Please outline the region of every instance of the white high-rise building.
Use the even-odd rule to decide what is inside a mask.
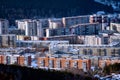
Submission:
[[[35,20],[28,19],[24,20],[17,20],[18,29],[23,30],[25,30],[25,35],[28,36],[37,36],[42,37],[43,36],[43,32],[42,25],[40,20]]]
[[[0,19],[0,34],[8,34],[9,21],[5,19]]]

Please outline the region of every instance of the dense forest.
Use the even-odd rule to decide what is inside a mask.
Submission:
[[[0,80],[98,80],[94,78],[93,77],[88,75],[89,74],[80,75],[80,73],[78,74],[74,74],[70,72],[66,71],[62,71],[48,70],[36,69],[24,67],[13,65],[6,65],[0,64]]]
[[[117,63],[107,66],[104,67],[103,73],[109,75],[107,74],[114,73],[120,73],[120,63]]]
[[[94,72],[89,71],[87,72],[83,72],[82,70],[76,69],[71,69],[67,68],[67,69],[61,71],[49,70],[50,69],[46,70],[34,68],[22,67],[23,66],[13,65],[8,65],[0,64],[0,80],[97,80],[99,79],[92,77],[95,75]],[[105,75],[103,76],[108,75],[112,73],[116,73],[119,74],[120,72],[120,63],[116,63],[108,66],[105,66],[102,72],[98,70],[96,71],[101,73],[98,73],[102,75]],[[97,72],[96,74],[98,74]]]
[[[10,20],[12,20],[24,18],[41,18],[56,17],[73,16],[79,15],[83,15],[92,14],[98,11],[103,11],[112,13],[113,11],[112,7],[103,5],[98,3],[94,2],[94,0],[0,0],[0,18],[6,18]]]

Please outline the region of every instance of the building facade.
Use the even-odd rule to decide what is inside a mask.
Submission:
[[[110,30],[112,30],[116,32],[120,32],[120,23],[111,23],[110,26]]]
[[[57,18],[59,19],[54,18],[56,19],[49,19],[49,27],[50,29],[54,29],[63,27],[62,19],[60,18],[61,19]]]
[[[74,44],[63,45],[61,44],[62,45],[57,45],[57,47],[54,47],[53,50],[49,50],[54,52],[56,50],[62,51],[66,53],[71,53],[85,55],[101,56],[108,56],[119,57],[120,55],[120,47],[113,47],[105,45],[95,46],[84,45]],[[74,50],[72,53],[71,50]]]
[[[100,63],[97,65],[101,68],[105,68],[103,67],[108,66],[112,64],[119,63],[120,63],[120,59],[100,59],[98,63]]]
[[[0,64],[5,64],[9,65],[13,64],[23,66],[31,66],[32,60],[31,56],[27,56],[13,55],[0,55]]]
[[[90,70],[91,64],[91,60],[87,59],[89,60],[85,59],[71,59],[67,58],[69,59],[65,58],[53,58],[43,57],[39,57],[37,61],[38,61],[38,67],[40,68],[44,68],[44,67],[52,69],[63,69],[72,68],[81,69],[85,71]]]
[[[86,16],[81,16],[69,17],[63,17],[62,19],[63,25],[64,27],[68,27],[79,24],[89,23],[89,15],[84,15]]]
[[[0,19],[0,34],[8,34],[9,22],[8,20],[4,19]]]
[[[110,22],[110,17],[109,19],[108,15],[91,15],[90,18],[90,23],[98,23],[96,22],[101,23],[102,27],[102,30],[107,30],[109,28]]]
[[[4,35],[0,35],[0,46],[1,48],[10,47],[16,47],[16,35],[12,34],[8,34]]]
[[[72,26],[68,28],[69,27],[63,28],[59,28],[53,29],[47,28],[45,32],[47,34],[44,36],[48,37],[55,36],[68,35],[97,35],[99,32],[100,31],[102,30],[102,25],[99,23],[87,23],[85,24],[80,24]]]
[[[25,20],[17,20],[16,23],[17,23],[18,29],[23,30],[25,31],[25,35],[28,36],[37,36],[42,37],[43,36],[43,32],[42,25],[40,20],[34,20],[29,19]]]

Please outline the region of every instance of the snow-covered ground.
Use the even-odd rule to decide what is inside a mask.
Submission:
[[[93,0],[96,2],[106,5],[110,6],[111,5],[112,6],[114,10],[116,10],[120,11],[120,1],[116,0],[118,1],[112,0]]]
[[[38,67],[37,62],[35,59],[34,62],[33,60],[31,65],[33,68],[37,68]]]
[[[100,75],[95,75],[93,76],[99,78],[99,80],[120,80],[120,74],[119,74],[111,73],[113,74],[103,77],[98,76]]]

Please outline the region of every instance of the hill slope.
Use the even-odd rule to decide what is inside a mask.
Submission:
[[[95,2],[92,0],[0,0],[0,17],[3,18],[8,18],[13,20],[17,18],[25,18],[42,17],[58,17],[69,16],[84,15],[93,13],[99,11],[103,10],[107,12],[112,12],[112,8]]]
[[[88,74],[81,75],[80,72],[77,76],[77,74],[69,73],[71,72],[62,71],[48,70],[36,69],[24,67],[22,67],[14,65],[4,65],[0,64],[0,80],[94,80],[92,78],[94,77],[92,76],[91,76]]]

